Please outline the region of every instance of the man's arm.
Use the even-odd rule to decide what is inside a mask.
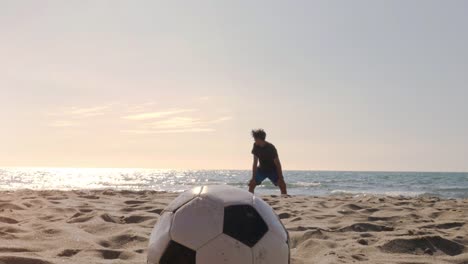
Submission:
[[[274,162],[276,166],[278,178],[278,184],[282,194],[287,194],[287,189],[286,184],[284,180],[281,163],[279,157],[278,157],[274,159]]]
[[[255,179],[255,178],[257,171],[258,161],[258,157],[254,155],[253,158],[252,173],[252,179],[256,180]]]
[[[258,157],[254,155],[253,157],[252,174],[252,178],[249,183],[249,190],[252,194],[253,193],[256,186],[256,179],[255,181],[257,171],[258,161]]]

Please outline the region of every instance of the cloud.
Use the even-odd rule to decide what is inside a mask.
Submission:
[[[63,108],[62,110],[52,113],[48,113],[49,116],[66,116],[72,118],[84,118],[89,117],[100,116],[105,114],[111,109],[112,105],[113,104],[106,104],[108,105],[89,107],[73,107]]]
[[[122,118],[130,120],[143,120],[156,119],[169,116],[183,113],[192,112],[196,111],[196,109],[173,109],[169,110],[154,112],[149,112],[132,115],[128,115],[123,117]]]
[[[211,123],[218,123],[230,120],[233,118],[230,116],[223,116],[225,117],[221,117],[211,121]]]
[[[69,113],[72,115],[78,116],[87,117],[95,116],[104,115],[104,112],[109,109],[109,106],[98,106],[100,107],[82,108],[73,108]]]
[[[123,104],[123,107],[126,107],[125,112],[130,113],[136,113],[148,111],[149,108],[153,108],[156,104],[157,106],[156,102],[149,101],[149,102],[142,103],[135,105],[131,105]]]
[[[46,114],[50,117],[56,118],[58,120],[52,120],[48,126],[58,128],[68,128],[81,126],[84,121],[82,120],[84,119],[98,116],[102,116],[108,113],[112,109],[113,104],[106,104],[106,105],[90,107],[68,107],[59,109],[55,112]]]
[[[184,129],[156,130],[122,130],[123,133],[134,134],[138,134],[142,135],[147,134],[159,134],[178,133],[182,133],[199,132],[211,132],[216,131],[212,128],[187,128],[189,129]]]
[[[53,120],[47,120],[49,126],[57,128],[77,127],[78,126],[83,127],[92,125],[92,129],[98,131],[106,131],[112,128],[122,132],[137,135],[171,133],[192,133],[211,132],[215,130],[217,124],[230,120],[233,117],[227,116],[222,116],[218,117],[214,116],[211,108],[207,107],[206,111],[201,110],[198,108],[179,108],[155,109],[156,102],[147,102],[133,105],[119,103],[115,103],[89,107],[69,107],[58,109],[56,112],[47,114]]]
[[[48,125],[51,127],[58,127],[62,128],[69,127],[76,127],[80,125],[79,123],[71,121],[55,121]]]
[[[173,117],[168,119],[167,119],[156,122],[151,123],[150,125],[155,128],[160,129],[164,129],[183,128],[192,127],[202,125],[202,121],[201,120],[197,118],[185,117]]]
[[[172,117],[148,124],[146,125],[152,129],[159,130],[184,129],[182,130],[189,129],[198,129],[203,131],[209,129],[210,125],[223,122],[232,118],[230,117],[222,117],[215,119],[204,120],[199,118],[185,117]]]
[[[214,97],[210,96],[201,96],[197,98],[198,100],[203,101],[207,101],[212,99]]]
[[[210,132],[215,131],[213,124],[224,122],[233,118],[228,116],[211,119],[206,119],[183,116],[176,116],[159,120],[155,122],[145,123],[140,125],[139,128],[122,130],[123,133],[139,135],[152,134],[158,134],[181,133],[193,133]]]

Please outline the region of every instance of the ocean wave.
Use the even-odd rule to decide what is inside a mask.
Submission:
[[[317,187],[321,186],[321,183],[319,182],[292,182],[294,183],[289,184],[293,186],[304,187]]]
[[[434,191],[443,192],[467,192],[468,194],[468,187],[449,187],[445,188],[438,188],[434,189]]]
[[[341,190],[332,190],[330,193],[334,195],[380,195],[396,197],[415,197],[427,195],[427,193],[425,192],[403,191],[383,191],[385,190],[379,191],[361,191]]]

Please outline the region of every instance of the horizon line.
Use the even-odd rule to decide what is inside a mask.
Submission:
[[[99,167],[91,167],[85,166],[81,167],[67,166],[0,166],[0,169],[117,169],[140,170],[167,170],[180,171],[184,170],[189,171],[251,171],[251,169],[228,168],[206,169],[184,168],[165,168],[143,167],[105,167],[107,166]],[[332,169],[283,169],[283,171],[304,171],[327,172],[358,172],[373,173],[371,172],[380,173],[441,173],[468,173],[468,171],[454,171],[446,170],[448,171],[438,170],[371,170],[367,169],[361,170],[354,170]]]

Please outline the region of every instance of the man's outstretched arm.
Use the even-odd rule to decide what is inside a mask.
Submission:
[[[287,189],[286,184],[284,180],[281,163],[279,159],[279,157],[277,157],[274,161],[274,162],[276,166],[278,178],[278,185],[281,191],[281,194],[287,194]]]

